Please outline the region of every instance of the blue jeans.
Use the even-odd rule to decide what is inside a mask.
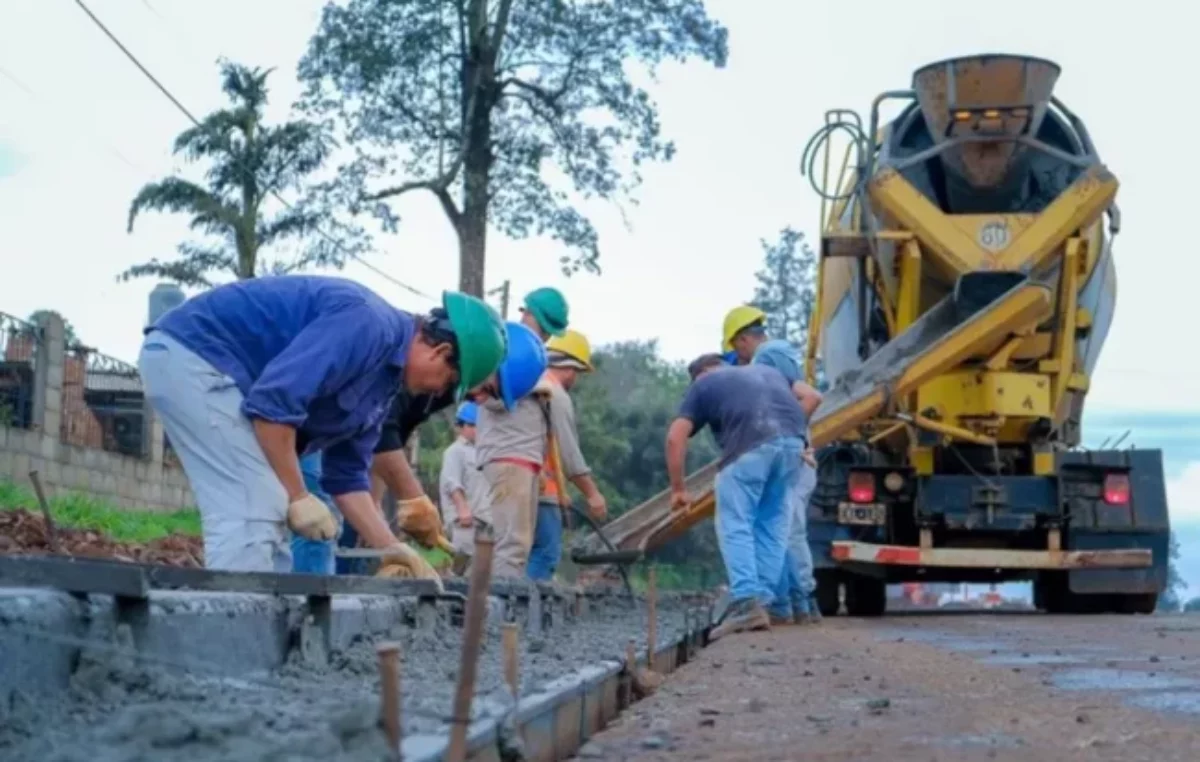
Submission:
[[[310,540],[301,536],[293,535],[291,542],[294,572],[323,575],[331,575],[335,573],[334,555],[335,541]],[[306,489],[325,503],[340,521],[340,516],[330,496],[322,490],[319,483],[321,476],[321,452],[304,456],[299,460]]]
[[[336,575],[367,575],[367,559],[359,558],[335,558]],[[358,535],[356,530],[349,522],[343,521],[341,533],[338,542],[338,547],[349,548],[357,547],[358,541]]]
[[[534,537],[527,565],[527,574],[530,579],[537,581],[549,581],[553,576],[561,556],[563,527],[562,510],[556,502],[538,502]]]
[[[816,586],[813,574],[813,559],[807,537],[807,517],[808,503],[816,483],[816,470],[801,462],[799,483],[794,497],[792,529],[789,536],[784,568],[770,612],[778,616],[787,617],[793,612],[802,614],[810,613],[810,598],[815,592]]]
[[[794,498],[799,482],[803,441],[798,437],[780,437],[749,451],[721,469],[716,480],[716,526],[719,545],[726,568],[731,601],[755,599],[769,607],[775,599],[783,571],[788,538],[792,523]]]

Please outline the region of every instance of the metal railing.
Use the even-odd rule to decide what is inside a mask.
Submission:
[[[63,408],[61,438],[64,443],[104,450],[134,457],[145,457],[149,451],[146,435],[144,393],[139,373],[135,366],[76,343],[67,349],[64,358]]]
[[[33,323],[0,312],[0,426],[30,429],[34,422],[35,377],[37,361],[43,336],[41,328]]]

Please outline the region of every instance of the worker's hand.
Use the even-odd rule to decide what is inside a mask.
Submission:
[[[815,469],[817,465],[814,452],[812,448],[807,448],[802,455],[802,459],[806,464]]]
[[[435,547],[442,532],[442,519],[437,509],[426,495],[397,502],[396,520],[398,528],[426,547]]]
[[[441,582],[440,577],[431,565],[414,550],[406,544],[398,543],[386,549],[386,555],[381,558],[379,567],[375,577],[427,579],[437,581],[440,592]]]
[[[338,535],[338,523],[326,505],[312,494],[307,493],[289,504],[287,514],[287,524],[293,532],[309,540],[333,540]]]
[[[474,527],[474,518],[469,515],[464,516],[460,514],[456,519],[455,525],[465,529]]]
[[[591,496],[587,498],[587,503],[589,514],[597,521],[604,521],[607,517],[607,502],[603,495],[597,491]]]
[[[550,394],[552,390],[551,384],[553,383],[550,379],[549,373],[547,372],[542,375],[538,380],[533,389],[533,393]]]
[[[691,505],[691,496],[684,490],[672,490],[670,499],[671,509],[674,511],[680,511],[686,509]]]

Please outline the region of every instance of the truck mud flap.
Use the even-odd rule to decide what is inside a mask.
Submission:
[[[1052,292],[1046,285],[1030,282],[1023,274],[1011,272],[973,272],[960,276],[954,291],[873,355],[856,370],[842,375],[814,414],[811,425],[813,445],[818,448],[845,435],[884,410],[892,398],[912,393],[929,379],[955,367],[973,356],[991,354],[1011,335],[1047,319],[1051,315]],[[718,466],[714,462],[691,475],[686,482],[689,493],[697,498],[686,510],[671,512],[667,490],[625,513],[603,529],[610,543],[618,549],[644,552],[679,537],[700,522],[714,515],[715,499],[712,489]],[[618,563],[604,560],[606,548],[600,537],[585,537],[571,552],[577,563]]]

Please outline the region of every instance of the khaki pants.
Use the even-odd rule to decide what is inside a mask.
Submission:
[[[512,463],[495,462],[484,465],[482,471],[488,486],[487,502],[490,508],[495,544],[492,577],[524,577],[534,535],[538,494],[538,475],[526,467]]]

